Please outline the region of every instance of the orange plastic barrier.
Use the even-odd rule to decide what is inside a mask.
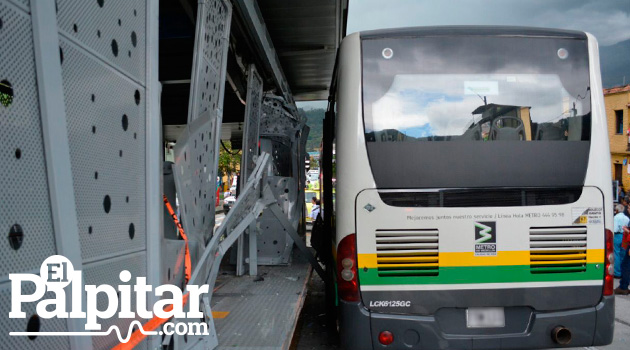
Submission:
[[[187,237],[175,213],[166,196],[167,195],[163,195],[163,200],[170,215],[178,228],[180,234],[185,242],[185,277],[187,283],[190,280],[192,267]]]

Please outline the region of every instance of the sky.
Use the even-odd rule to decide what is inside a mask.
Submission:
[[[569,29],[590,32],[598,39],[600,46],[612,45],[630,38],[630,0],[349,0],[348,21],[347,33],[376,29],[400,27],[446,25],[501,25],[524,26]],[[311,102],[307,103],[298,103],[298,106],[306,109],[327,107],[325,102]]]

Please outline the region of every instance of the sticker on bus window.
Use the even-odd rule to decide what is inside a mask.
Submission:
[[[577,208],[572,208],[572,224],[575,225],[603,224],[603,208],[599,207],[579,207]]]

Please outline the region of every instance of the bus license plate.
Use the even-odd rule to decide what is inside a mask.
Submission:
[[[467,328],[488,328],[505,327],[505,318],[504,309],[500,307],[496,307],[494,308],[468,308],[466,313],[467,319]]]

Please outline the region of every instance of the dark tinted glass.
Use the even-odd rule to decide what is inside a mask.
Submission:
[[[378,38],[363,41],[363,98],[365,133],[370,161],[378,188],[392,188],[566,186],[583,185],[588,159],[591,119],[587,42],[582,39],[526,37],[475,36],[437,36],[429,37]]]

